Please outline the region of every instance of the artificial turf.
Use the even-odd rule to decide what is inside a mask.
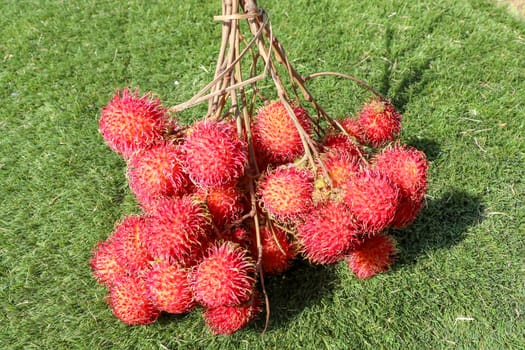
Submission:
[[[342,263],[327,268],[299,262],[287,273],[267,280],[272,309],[269,331],[261,338],[262,319],[230,337],[212,336],[197,311],[181,317],[165,316],[153,325],[132,328],[117,321],[105,303],[105,291],[91,276],[89,261],[94,244],[108,236],[115,222],[137,209],[125,179],[125,163],[105,145],[97,130],[100,111],[117,89],[129,86],[161,97],[166,106],[186,101],[212,78],[220,36],[220,26],[211,17],[220,12],[220,1],[56,1],[5,1],[0,4],[0,300],[0,349],[413,349],[525,349],[525,184],[525,24],[488,1],[446,0],[425,1],[259,0],[271,16],[273,27],[297,69],[304,75],[318,71],[338,71],[361,77],[389,97],[404,116],[403,142],[425,151],[431,162],[427,203],[419,218],[409,229],[394,232],[400,243],[400,257],[391,272],[363,281],[355,279]],[[308,84],[325,109],[333,115],[353,114],[369,94],[347,81],[323,77]],[[202,116],[203,105],[181,115],[186,122]]]

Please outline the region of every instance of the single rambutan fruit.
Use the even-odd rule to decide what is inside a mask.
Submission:
[[[204,188],[202,188],[197,192],[197,196],[206,204],[211,216],[213,223],[219,227],[223,227],[226,223],[231,223],[240,218],[244,209],[243,195],[237,187],[236,182],[220,186]]]
[[[185,152],[184,161],[185,165],[185,169],[194,183],[204,187],[217,186],[232,182],[243,175],[247,162],[247,144],[237,136],[237,129],[229,123],[223,122],[214,122],[206,120],[194,124],[190,130],[182,147]]]
[[[90,265],[94,276],[99,283],[107,287],[111,287],[117,279],[127,274],[127,270],[117,257],[117,254],[114,243],[110,240],[98,242],[94,249],[90,261]]]
[[[125,89],[121,92],[117,92],[105,108],[103,108],[99,122],[99,130],[104,139],[111,149],[128,159],[135,151],[147,148],[156,143],[162,141],[164,133],[169,126],[174,123],[168,120],[166,113],[166,109],[162,107],[159,99],[152,99],[150,94],[139,97],[137,91],[132,93],[129,89]]]
[[[374,100],[364,106],[358,118],[367,142],[374,147],[379,147],[390,141],[393,141],[401,129],[401,115],[397,112],[392,104],[386,101]]]
[[[356,139],[356,141],[360,143],[361,144],[366,144],[366,137],[362,126],[358,118],[353,118],[349,117],[340,121],[341,125],[348,134],[350,136]]]
[[[121,265],[131,272],[146,269],[152,258],[145,246],[145,241],[148,234],[148,218],[144,216],[131,215],[124,218],[121,222],[117,224],[110,239],[112,240],[117,259]]]
[[[255,264],[253,260],[249,255],[247,250],[232,242],[218,242],[209,248],[205,257],[194,269],[191,276],[192,286],[196,300],[206,307],[233,306],[248,300],[253,291],[255,282],[254,276],[255,270]]]
[[[157,319],[161,312],[156,308],[148,296],[145,282],[143,278],[136,276],[128,276],[120,279],[114,284],[110,291],[108,298],[108,303],[111,307],[114,315],[123,322],[130,325],[143,325],[153,323]]]
[[[312,174],[306,170],[300,170],[293,166],[282,166],[266,174],[259,183],[257,192],[263,207],[272,217],[282,221],[292,220],[309,210],[313,206],[312,195],[314,188],[314,180]]]
[[[391,180],[381,173],[375,170],[366,170],[355,174],[343,187],[344,201],[353,213],[365,232],[371,234],[375,234],[383,230],[393,221],[399,201],[399,190]]]
[[[131,157],[128,166],[127,175],[130,187],[140,203],[147,203],[159,197],[181,195],[187,191],[189,180],[188,176],[183,171],[183,166],[180,160],[182,155],[179,146],[168,143],[163,143],[153,146],[149,149],[137,152]]]
[[[414,148],[403,146],[387,147],[375,157],[374,164],[377,169],[391,179],[397,186],[404,196],[418,200],[425,195],[427,188],[427,184],[428,162],[424,153]]]
[[[208,308],[203,311],[203,317],[206,324],[215,335],[230,335],[243,328],[258,315],[262,312],[262,301],[258,293],[254,293],[253,297],[249,300],[239,305],[231,306],[221,306],[214,308]]]
[[[374,236],[368,237],[357,247],[353,250],[351,254],[347,259],[349,268],[351,269],[358,278],[363,279],[369,278],[381,272],[387,271],[395,259],[395,255],[398,251],[396,247],[396,241],[392,236],[381,234],[379,234]]]
[[[337,150],[329,150],[328,153],[321,154],[321,159],[332,181],[334,187],[340,187],[352,178],[352,176],[360,170],[362,164],[359,158],[353,157],[350,153]],[[317,172],[322,175],[321,169]]]
[[[190,266],[197,262],[201,255],[204,246],[208,237],[210,219],[204,205],[192,197],[176,197],[162,199],[158,201],[150,219],[149,232],[146,238],[146,246],[152,257],[170,261],[181,264],[185,266]]]
[[[298,224],[297,229],[297,237],[299,242],[302,247],[302,254],[308,259],[314,263],[323,264],[330,264],[343,259],[346,254],[359,240],[361,231],[353,216],[343,203],[327,202],[317,206],[306,215],[304,221]]]
[[[414,198],[408,197],[403,194],[401,194],[398,206],[396,210],[395,216],[390,226],[396,229],[404,228],[412,224],[419,214],[423,206],[424,202],[424,196],[422,196],[418,199],[419,198]]]
[[[290,267],[292,261],[296,255],[297,251],[295,246],[289,240],[286,233],[278,227],[272,225],[271,227],[267,226],[262,226],[260,229],[260,233],[262,249],[262,267],[265,275],[271,274],[274,275],[282,273]],[[258,255],[257,240],[253,237],[251,247],[252,256],[257,259]]]
[[[271,163],[276,164],[291,162],[296,158],[303,154],[304,150],[300,135],[295,125],[282,102],[277,100],[259,109],[254,121],[252,128],[254,147],[259,156]],[[307,134],[312,134],[312,125],[310,119],[306,110],[298,106],[292,106],[293,111],[301,126]]]
[[[251,240],[250,235],[247,230],[240,226],[236,226],[219,232],[218,236],[216,238],[217,241],[221,240],[226,241],[230,241],[238,244],[244,248],[248,247]]]
[[[363,157],[366,155],[364,149],[347,136],[342,134],[333,134],[328,136],[327,136],[325,140],[322,145],[323,147],[324,153],[338,153],[345,154],[348,158],[357,160],[355,162],[362,162]]]
[[[151,270],[147,273],[145,277],[148,294],[153,303],[159,310],[174,314],[179,314],[188,312],[197,305],[193,297],[193,293],[190,286],[188,270],[166,261],[159,260],[153,264]]]

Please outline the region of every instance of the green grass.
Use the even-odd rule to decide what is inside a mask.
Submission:
[[[92,278],[88,263],[93,245],[108,236],[115,222],[136,209],[125,179],[125,163],[104,144],[97,130],[100,110],[118,87],[130,86],[153,92],[170,106],[185,101],[212,78],[221,27],[211,19],[220,9],[219,1],[5,1],[0,6],[0,251],[0,349],[299,349],[525,349],[525,264],[525,158],[525,25],[488,1],[446,0],[423,1],[259,0],[270,13],[274,29],[297,68],[303,74],[326,70],[339,71],[361,77],[391,98],[404,115],[403,141],[424,150],[431,161],[428,202],[417,222],[407,230],[396,232],[402,253],[392,271],[366,281],[356,280],[342,264],[329,267],[313,267],[298,263],[288,274],[267,280],[272,310],[269,332],[261,339],[262,320],[229,337],[212,337],[197,311],[182,317],[166,317],[147,327],[129,327],[116,320],[104,302],[105,291]],[[309,84],[321,103],[334,115],[351,114],[368,95],[346,81],[322,78]],[[187,119],[199,118],[202,106],[184,114]]]

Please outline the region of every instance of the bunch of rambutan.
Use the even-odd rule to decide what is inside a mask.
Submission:
[[[141,213],[127,216],[117,224],[109,238],[97,244],[93,251],[91,267],[98,282],[108,288],[108,302],[115,316],[131,326],[152,323],[163,313],[180,314],[199,308],[206,324],[214,334],[230,334],[244,327],[263,311],[263,302],[257,281],[261,276],[282,273],[292,266],[294,259],[303,258],[315,264],[332,264],[344,260],[358,278],[368,278],[390,268],[397,252],[395,238],[387,232],[391,228],[403,228],[413,222],[423,206],[427,185],[427,161],[423,152],[400,144],[401,116],[388,101],[376,100],[366,104],[358,117],[340,121],[341,130],[331,129],[319,140],[313,137],[314,127],[306,109],[293,104],[294,121],[281,101],[266,104],[251,118],[250,133],[229,121],[202,120],[181,128],[157,99],[127,89],[117,93],[102,111],[99,129],[107,144],[126,160],[129,185],[141,209]],[[305,147],[303,134],[315,140],[319,155],[314,164],[304,161]]]

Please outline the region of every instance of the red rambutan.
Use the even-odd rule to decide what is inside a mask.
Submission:
[[[292,260],[296,254],[296,250],[293,244],[289,241],[285,232],[276,226],[269,227],[267,226],[260,227],[260,232],[262,248],[262,267],[265,274],[278,274],[283,272],[289,268]],[[253,238],[251,247],[252,255],[257,260],[258,252],[256,238]]]
[[[312,262],[322,264],[328,264],[336,262],[344,258],[345,254],[359,241],[359,236],[361,232],[353,216],[343,203],[328,202],[320,204],[306,215],[305,220],[297,226],[297,236],[302,248],[302,254]]]
[[[197,194],[202,201],[205,202],[211,215],[212,221],[219,227],[223,227],[226,223],[231,223],[240,218],[244,209],[243,195],[239,190],[236,183],[230,183],[225,185],[200,189]]]
[[[247,300],[251,295],[253,291],[255,282],[254,276],[255,270],[255,263],[246,250],[234,243],[230,242],[218,242],[210,247],[207,252],[206,256],[194,269],[192,275],[192,286],[196,300],[206,307],[213,307],[237,305]]]
[[[347,182],[343,186],[343,193],[345,202],[355,216],[365,232],[371,234],[375,234],[384,229],[393,221],[399,201],[399,190],[391,180],[380,172],[372,170],[358,172]]]
[[[293,166],[284,166],[273,170],[265,175],[260,182],[258,186],[258,195],[265,210],[273,217],[279,220],[293,220],[310,209],[313,206],[312,195],[314,188],[313,177],[310,172],[304,170],[300,170]]]
[[[214,308],[208,308],[203,311],[203,317],[206,324],[215,335],[230,335],[243,328],[260,313],[262,312],[262,303],[261,299],[257,293],[254,293],[253,298],[239,305],[231,306],[221,306]]]
[[[181,153],[179,146],[167,143],[163,143],[151,147],[151,148],[134,154],[129,161],[127,173],[130,187],[140,203],[146,204],[156,198],[166,196],[181,195],[186,191],[189,180],[187,176],[183,171],[183,167],[180,161]]]
[[[351,269],[358,278],[363,279],[369,278],[380,272],[387,271],[395,259],[395,255],[398,251],[396,247],[396,242],[394,238],[388,235],[379,234],[374,236],[368,237],[357,247],[353,250],[351,254],[347,259],[349,268]]]
[[[348,158],[353,159],[360,163],[365,155],[365,151],[357,144],[345,135],[341,134],[332,134],[327,137],[323,143],[323,149],[325,153],[333,152],[338,153],[346,154]]]
[[[339,187],[341,186],[351,179],[352,176],[360,170],[360,166],[361,162],[359,158],[354,157],[348,153],[343,151],[335,150],[330,151],[322,155],[321,159],[335,187]]]
[[[247,162],[247,144],[237,136],[237,131],[235,127],[228,123],[224,122],[213,122],[205,120],[194,124],[186,138],[185,142],[182,146],[185,152],[184,158],[186,171],[195,184],[206,187],[222,185],[234,181],[243,175]]]
[[[388,102],[376,100],[374,100],[364,106],[358,118],[367,142],[374,147],[379,147],[390,141],[393,141],[401,129],[401,115],[397,112],[392,104]]]
[[[205,209],[204,205],[191,197],[176,198],[167,198],[158,200],[155,208],[152,212],[153,216],[150,220],[149,231],[146,240],[146,246],[148,250],[154,258],[159,258],[187,266],[193,265],[199,259],[208,236],[209,224],[210,220],[209,215]]]
[[[350,118],[350,117],[340,121],[341,125],[348,134],[349,136],[353,137],[361,144],[366,144],[365,134],[362,126],[358,118]]]
[[[126,267],[129,272],[140,270],[147,268],[149,263],[152,259],[148,251],[145,246],[145,242],[148,231],[148,217],[142,216],[130,215],[123,219],[116,227],[110,239],[112,240],[117,258],[121,265]]]
[[[188,270],[165,261],[159,260],[154,263],[151,269],[146,275],[146,284],[148,295],[154,304],[159,310],[175,314],[185,313],[193,309],[196,305],[190,285],[189,278],[189,274]]]
[[[264,159],[273,164],[280,164],[293,161],[296,158],[303,154],[304,150],[300,135],[295,125],[282,102],[278,101],[269,104],[259,109],[252,127],[253,137],[253,142],[257,153]],[[312,126],[307,111],[301,107],[296,107],[292,106],[294,113],[297,118],[299,123],[307,134],[311,134],[312,130]]]
[[[130,325],[142,325],[149,324],[156,321],[161,312],[156,308],[148,296],[145,281],[141,278],[137,276],[127,276],[118,280],[113,286],[108,297],[108,303],[111,307],[114,315],[123,322]]]
[[[103,284],[107,287],[111,287],[117,279],[127,274],[127,270],[117,257],[117,253],[115,249],[114,241],[108,240],[99,242],[94,249],[90,260],[90,264],[93,274],[99,283]]]
[[[104,139],[111,149],[127,158],[134,152],[141,149],[147,148],[163,139],[164,133],[173,122],[169,121],[166,115],[166,109],[162,107],[159,99],[151,99],[150,93],[139,98],[137,91],[133,93],[128,89],[124,89],[121,93],[117,92],[107,106],[102,110],[101,117],[99,121],[99,130]]]

